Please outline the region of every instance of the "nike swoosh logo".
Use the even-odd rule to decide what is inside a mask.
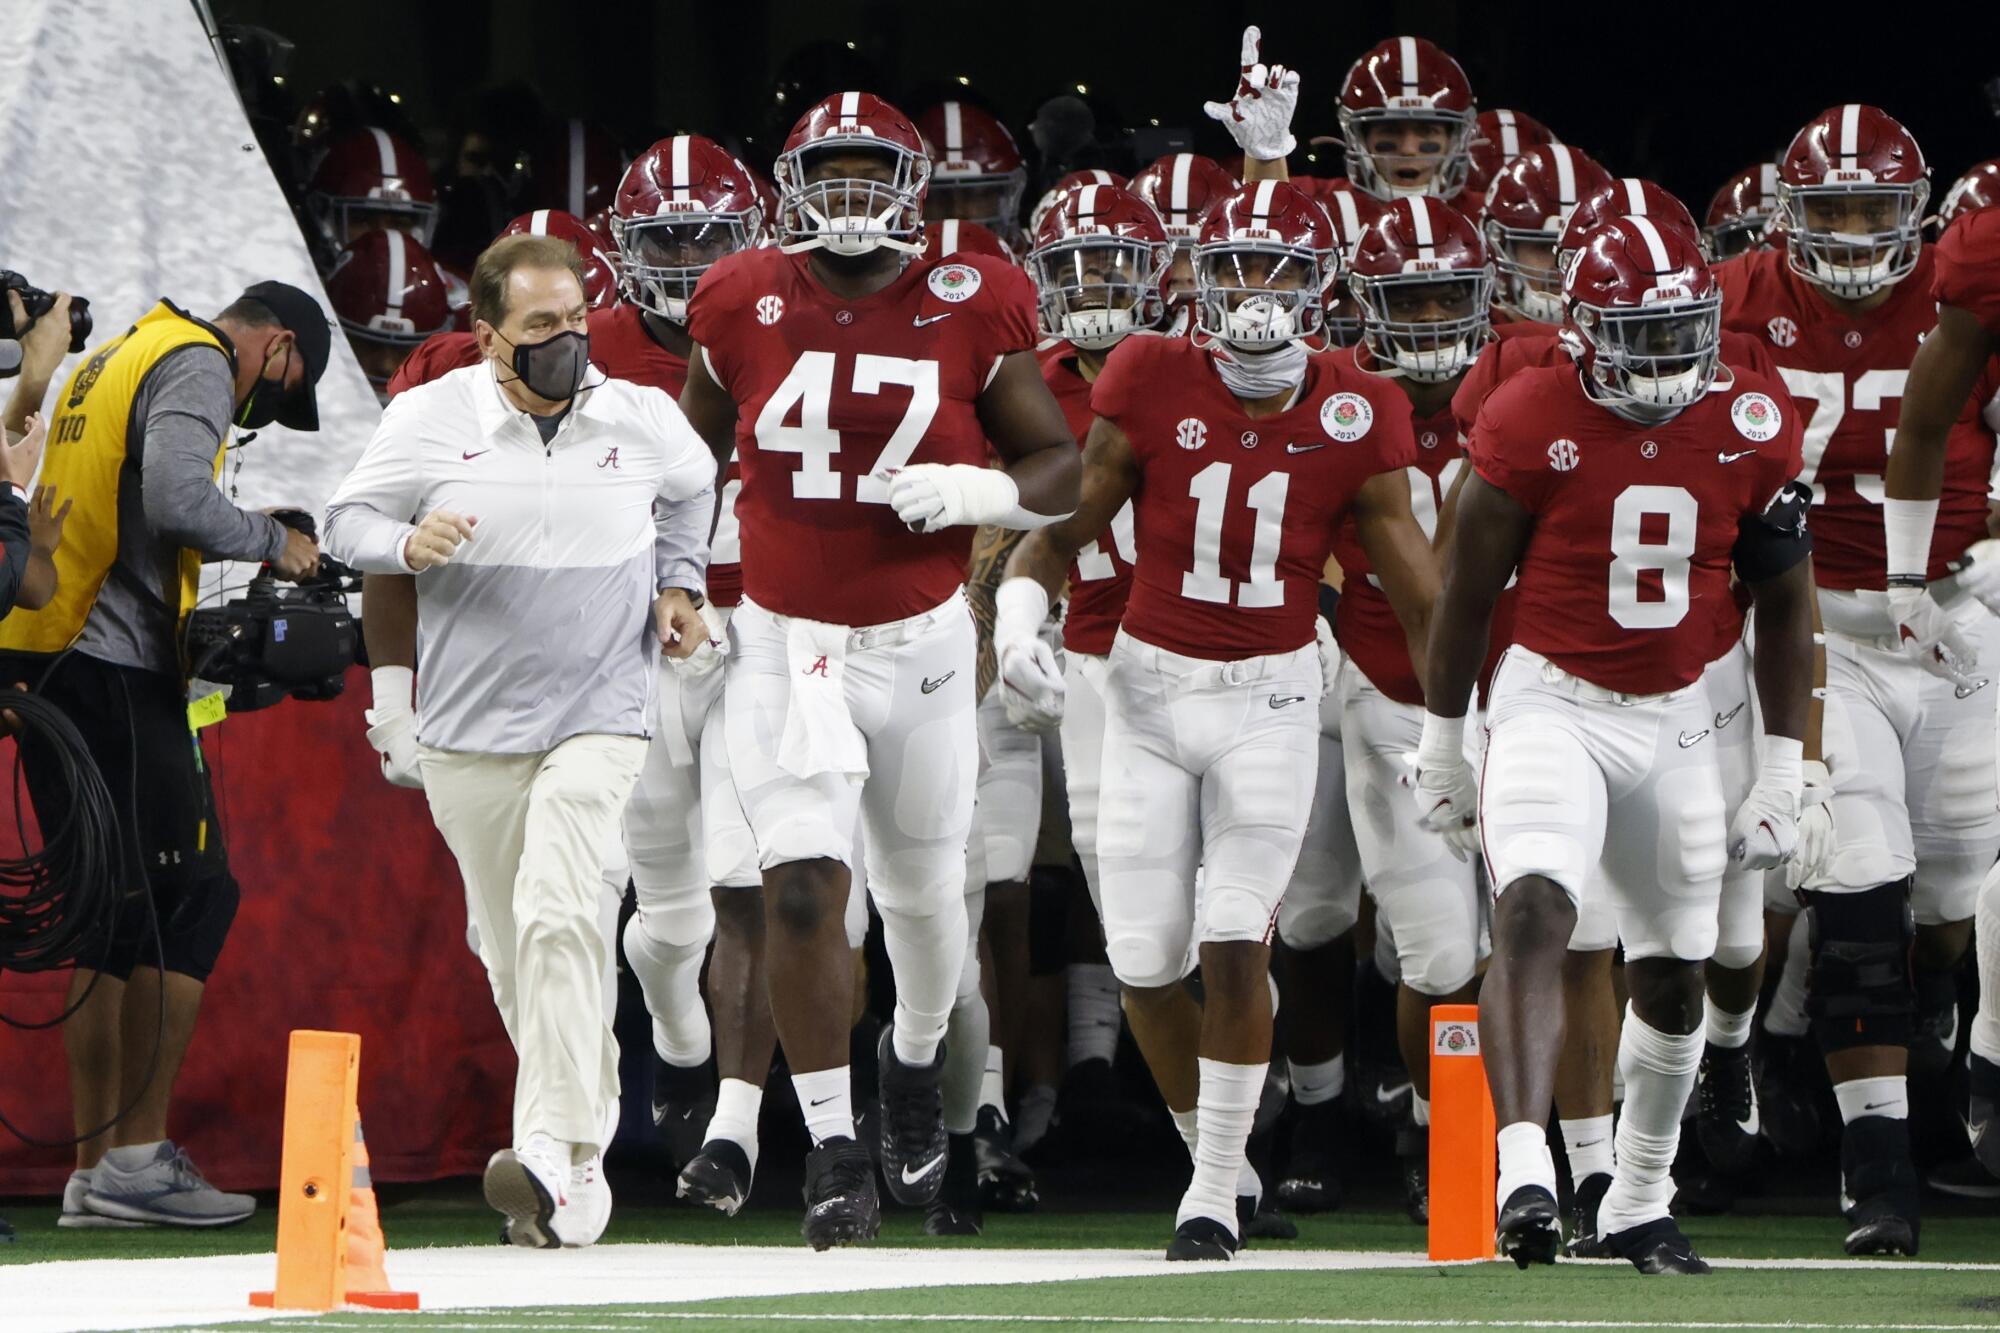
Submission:
[[[826,1097],[812,1100],[808,1103],[810,1107],[816,1108],[829,1102],[836,1099],[839,1094],[834,1094]]]
[[[1757,451],[1753,449],[1730,453],[1717,453],[1718,463],[1727,464],[1753,454]]]
[[[1399,1099],[1412,1088],[1412,1083],[1405,1082],[1386,1088],[1376,1087],[1373,1095],[1378,1103],[1386,1105]]]
[[[1957,699],[1966,699],[1984,687],[1988,682],[1987,678],[1982,678],[1972,685],[1955,685],[1954,692]]]
[[[1691,735],[1686,732],[1680,732],[1678,739],[1681,748],[1689,748],[1711,734],[1707,728]]]
[[[1325,442],[1303,445],[1287,442],[1286,449],[1287,454],[1301,454],[1325,448]]]
[[[1306,696],[1282,696],[1272,695],[1269,700],[1269,706],[1274,710],[1283,708],[1295,703],[1303,701]]]
[[[1864,1104],[1864,1111],[1870,1111],[1889,1106],[1894,1103],[1884,1102],[1882,1103],[1870,1103]]]
[[[1714,725],[1716,731],[1727,727],[1742,710],[1745,706],[1745,702],[1741,702],[1726,713],[1715,714]]]
[[[950,317],[954,312],[948,311],[928,316],[921,316],[913,318],[913,327],[920,328]]]
[[[1606,1141],[1605,1139],[1599,1138],[1576,1145],[1578,1151],[1596,1146]]]
[[[914,1171],[908,1165],[900,1170],[901,1182],[907,1185],[916,1183],[941,1166],[945,1159],[943,1154],[939,1154]]]
[[[462,452],[462,461],[469,461],[490,452],[490,449],[470,452]]]
[[[930,679],[923,679],[920,684],[920,690],[922,694],[928,695],[934,692],[955,676],[956,672],[953,670],[934,680]]]

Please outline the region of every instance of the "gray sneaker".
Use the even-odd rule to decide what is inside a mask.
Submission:
[[[93,1184],[95,1170],[75,1170],[69,1178],[65,1186],[58,1226],[66,1228],[105,1229],[137,1229],[148,1225],[142,1222],[99,1215],[88,1210],[84,1201]]]
[[[204,1179],[182,1150],[169,1140],[158,1143],[152,1158],[135,1166],[118,1162],[119,1154],[132,1153],[134,1149],[113,1149],[94,1170],[92,1184],[85,1196],[85,1207],[103,1217],[186,1227],[215,1227],[236,1224],[254,1214],[256,1203],[249,1195],[219,1192]]]

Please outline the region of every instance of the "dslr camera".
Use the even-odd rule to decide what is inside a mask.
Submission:
[[[322,555],[318,575],[282,590],[266,563],[243,594],[217,607],[200,608],[190,614],[185,631],[185,651],[193,676],[229,687],[228,710],[233,713],[261,710],[289,698],[328,700],[343,692],[346,669],[357,661],[358,633],[344,597],[361,588],[360,574],[336,560]],[[301,510],[275,512],[279,522],[316,538],[314,519]]]
[[[18,272],[0,270],[0,340],[18,341],[35,322],[52,310],[55,300],[54,294],[34,287]],[[69,352],[76,353],[83,351],[93,330],[93,323],[87,298],[72,296],[68,311],[71,338]],[[7,290],[19,294],[27,321],[16,328],[11,304],[3,298]]]

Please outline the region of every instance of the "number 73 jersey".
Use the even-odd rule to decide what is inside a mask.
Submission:
[[[1797,414],[1776,378],[1729,366],[1708,394],[1667,422],[1645,426],[1617,416],[1587,396],[1575,364],[1518,371],[1483,403],[1468,443],[1469,460],[1481,478],[1505,492],[1534,518],[1519,568],[1514,640],[1578,677],[1606,689],[1643,695],[1670,692],[1698,679],[1716,647],[1715,618],[1734,614],[1730,579],[1740,536],[1760,522],[1793,533],[1803,526],[1803,498],[1787,487],[1803,465]]]
[[[1286,411],[1253,419],[1219,379],[1207,351],[1180,337],[1133,335],[1114,348],[1092,388],[1091,409],[1126,435],[1140,475],[1134,497],[1137,558],[1122,627],[1142,642],[1187,656],[1227,661],[1294,651],[1314,642],[1319,582],[1338,530],[1360,488],[1377,473],[1398,471],[1418,461],[1406,398],[1390,380],[1360,372],[1339,350],[1310,356],[1301,389]]]
[[[805,255],[788,256],[773,248],[732,253],[705,273],[689,305],[689,330],[705,355],[710,374],[738,405],[736,453],[742,472],[737,502],[745,596],[777,614],[852,626],[881,624],[922,613],[948,600],[964,582],[974,529],[956,526],[928,536],[909,531],[888,503],[886,476],[916,463],[985,465],[990,455],[974,405],[1007,354],[1032,351],[1037,339],[1034,289],[1024,274],[999,259],[960,255],[944,261],[913,260],[889,286],[855,301],[836,297],[811,276]]]

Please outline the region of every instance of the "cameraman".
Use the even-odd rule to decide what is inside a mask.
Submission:
[[[207,322],[164,300],[123,333],[88,350],[63,387],[50,420],[43,483],[75,506],[54,561],[58,585],[47,605],[0,621],[0,680],[26,680],[76,723],[119,811],[129,879],[114,932],[78,965],[69,995],[73,1003],[96,984],[64,1029],[76,1133],[89,1133],[131,1108],[108,1133],[80,1143],[59,1223],[66,1226],[227,1225],[253,1213],[252,1198],[214,1190],[167,1136],[169,1098],[196,1021],[204,987],[236,911],[239,890],[230,872],[198,740],[191,736],[180,636],[206,558],[268,561],[281,579],[297,580],[317,570],[317,544],[271,517],[232,506],[215,486],[231,426],[253,430],[275,421],[302,431],[318,427],[315,387],[329,359],[330,323],[311,295],[283,283],[263,281]],[[32,742],[22,747],[22,763],[39,824],[50,829],[66,818],[65,785],[51,755]]]

